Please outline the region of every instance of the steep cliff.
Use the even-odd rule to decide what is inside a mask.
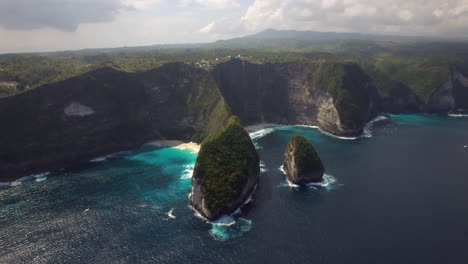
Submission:
[[[217,64],[212,71],[202,69],[183,63],[169,63],[146,72],[132,73],[119,71],[112,68],[101,68],[64,81],[44,85],[17,95],[0,99],[0,121],[3,125],[0,134],[0,181],[10,180],[31,174],[70,166],[98,156],[136,147],[150,139],[177,139],[201,142],[209,133],[222,131],[232,113],[238,116],[246,125],[264,122],[283,124],[301,124],[318,126],[323,130],[339,136],[360,136],[366,123],[380,112],[455,112],[468,110],[468,79],[466,74],[455,65],[446,71],[441,69],[447,64],[421,59],[388,58],[384,56],[374,65],[339,61],[331,62],[287,62],[258,64],[238,59],[234,59]],[[14,87],[17,83],[3,82],[3,86]],[[417,78],[412,76],[410,70],[415,70]],[[419,78],[430,78],[420,82]],[[440,73],[431,77],[432,72]]]
[[[201,141],[209,131],[221,130],[227,122],[230,112],[209,72],[181,63],[171,63],[150,71],[141,73],[127,73],[108,68],[102,68],[74,78],[40,87],[18,95],[0,100],[0,120],[3,125],[0,134],[0,180],[9,180],[30,174],[65,167],[88,160],[94,157],[137,147],[147,141],[154,139],[177,139]]]
[[[251,140],[248,134],[243,128],[238,117],[231,117],[225,130],[218,134],[208,137],[202,144],[196,163],[192,179],[192,190],[190,196],[191,203],[195,209],[208,219],[214,220],[225,214],[231,214],[245,202],[254,190],[258,180],[260,170],[259,163],[259,157]]]
[[[464,111],[468,108],[468,77],[460,71],[456,65],[442,65],[448,68],[436,77],[431,77],[425,76],[431,73],[425,73],[417,72],[418,78],[432,78],[433,80],[423,82],[424,85],[418,84],[415,80],[407,81],[406,75],[410,75],[410,72],[406,72],[404,77],[402,73],[393,76],[389,73],[367,68],[367,72],[369,72],[381,98],[381,111],[391,113],[414,112],[437,112],[442,113]],[[423,89],[417,86],[422,86],[426,89]]]
[[[298,63],[294,62],[286,63],[276,63],[256,64],[245,61],[234,59],[216,66],[213,72],[219,88],[234,114],[238,115],[245,124],[265,122],[284,124],[298,124],[317,125],[323,129],[334,134],[346,136],[355,136],[361,133],[366,121],[370,119],[377,113],[378,99],[377,94],[368,76],[355,63]]]
[[[455,66],[451,66],[450,76],[446,82],[432,93],[427,106],[427,110],[431,111],[440,112],[447,112],[468,111],[468,78]]]
[[[295,134],[290,139],[285,150],[283,167],[287,177],[288,181],[294,184],[306,184],[312,182],[316,182],[321,180],[325,171],[324,167],[317,152],[311,142],[310,142],[303,136]]]

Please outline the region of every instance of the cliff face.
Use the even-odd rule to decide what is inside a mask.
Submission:
[[[450,77],[447,81],[432,94],[426,108],[428,111],[439,112],[464,111],[468,110],[468,78],[460,71],[456,67],[452,67]]]
[[[296,184],[304,184],[312,182],[316,182],[321,180],[325,171],[324,167],[313,145],[305,137],[298,135],[293,135],[290,140],[285,150],[283,167],[289,182]]]
[[[195,209],[208,219],[213,220],[218,218],[223,215],[232,213],[244,203],[252,193],[258,181],[260,171],[258,155],[248,133],[244,130],[237,117],[231,117],[225,130],[218,134],[208,137],[202,144],[196,163],[192,179],[192,190],[190,196],[191,203]]]
[[[136,74],[117,71],[111,68],[104,68],[64,81],[43,86],[27,92],[0,100],[0,120],[3,125],[0,134],[0,180],[10,180],[26,175],[65,167],[88,160],[94,157],[137,147],[146,141],[161,138],[202,140],[209,130],[220,130],[226,123],[230,113],[211,76],[208,72],[180,63],[172,63],[150,71]]]
[[[32,174],[70,166],[103,155],[137,147],[146,141],[160,138],[202,141],[210,132],[222,130],[233,111],[246,125],[264,122],[283,124],[296,124],[315,125],[328,132],[342,136],[360,136],[366,123],[380,112],[398,113],[411,111],[444,112],[462,111],[468,109],[468,79],[456,66],[451,67],[449,79],[438,88],[432,89],[427,101],[420,99],[406,77],[399,80],[399,76],[389,77],[389,72],[365,70],[355,63],[341,62],[297,62],[257,64],[235,59],[216,65],[212,72],[181,63],[170,63],[149,71],[138,73],[121,72],[111,68],[103,68],[63,81],[42,86],[14,96],[0,99],[0,121],[3,125],[0,131],[0,181],[6,181]]]
[[[216,66],[214,73],[218,86],[233,112],[237,115],[247,124],[264,122],[282,124],[296,124],[317,125],[327,131],[337,135],[354,136],[361,133],[366,121],[373,117],[377,112],[378,99],[369,79],[356,64],[297,63],[277,63],[255,64],[246,61],[236,60],[231,60]]]

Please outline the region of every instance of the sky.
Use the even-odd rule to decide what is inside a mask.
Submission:
[[[136,46],[175,43],[193,43],[208,42],[251,34],[270,28],[283,29],[388,34],[416,36],[432,36],[468,39],[468,0],[0,0],[0,53],[69,50],[74,49]]]

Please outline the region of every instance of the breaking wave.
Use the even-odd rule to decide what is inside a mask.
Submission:
[[[40,182],[45,181],[50,172],[47,172],[43,173],[35,174],[23,177],[14,181],[6,182],[0,182],[0,187],[12,187],[17,186],[23,183],[23,182],[32,181],[36,180],[34,181]]]
[[[322,187],[328,190],[331,190],[332,186],[333,185],[337,182],[336,178],[332,175],[324,173],[323,177],[322,177],[321,181],[308,183],[306,187],[316,188],[314,187]],[[282,186],[285,186],[293,188],[298,188],[302,186],[295,184],[291,182],[286,178],[286,183],[282,184]],[[284,169],[284,168],[283,164],[279,169],[286,177],[286,173]]]
[[[266,167],[266,166],[263,161],[260,161],[260,171],[261,173],[269,171],[268,170]]]
[[[449,117],[457,117],[455,118],[464,117],[468,117],[468,114],[448,114]]]
[[[251,203],[254,199],[253,197],[258,186],[257,184],[250,195],[242,205],[235,211],[229,215],[224,215],[215,221],[211,221],[206,218],[199,213],[193,206],[189,205],[189,206],[194,212],[194,216],[205,221],[207,223],[211,225],[211,229],[209,230],[209,234],[215,239],[221,241],[225,241],[231,238],[238,237],[244,233],[250,230],[252,225],[252,221],[248,219],[240,217],[235,216],[242,214],[242,207],[247,204]],[[191,195],[189,194],[189,200]]]
[[[274,132],[278,130],[282,130],[287,129],[294,127],[303,127],[315,129],[319,130],[322,133],[328,136],[339,139],[346,140],[355,140],[361,138],[368,138],[372,137],[372,128],[375,123],[381,121],[390,119],[387,115],[382,114],[376,117],[367,123],[363,130],[362,135],[356,137],[352,137],[338,136],[323,130],[320,127],[311,125],[305,125],[283,126],[276,126],[264,128],[256,131],[250,132],[249,135],[253,141],[256,148],[261,149],[256,140]]]
[[[371,130],[374,124],[380,121],[387,120],[389,119],[389,117],[385,115],[380,115],[373,119],[369,122],[367,124],[364,128],[362,136],[363,137],[369,138],[372,137],[372,130]]]
[[[192,163],[184,166],[184,169],[180,178],[180,179],[184,180],[189,179],[191,179],[194,171],[195,164]]]

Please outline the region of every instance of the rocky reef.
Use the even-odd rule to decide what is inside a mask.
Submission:
[[[285,150],[283,167],[289,182],[294,184],[303,185],[312,182],[316,182],[321,180],[325,171],[324,167],[317,152],[311,142],[310,142],[303,136],[295,134],[290,139]]]
[[[230,214],[239,208],[248,198],[253,192],[258,181],[260,171],[259,162],[259,158],[254,146],[248,134],[241,125],[240,120],[236,117],[231,117],[224,131],[208,137],[202,144],[196,163],[192,179],[192,188],[190,196],[191,203],[198,212],[208,219],[214,220],[223,215]]]

